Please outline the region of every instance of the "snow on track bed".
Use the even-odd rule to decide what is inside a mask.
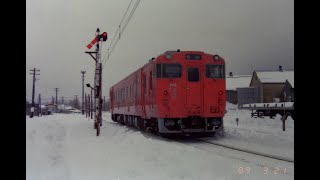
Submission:
[[[279,160],[289,162],[294,163],[294,160],[293,159],[289,159],[285,157],[275,156],[277,155],[272,155],[260,152],[258,152],[250,150],[240,148],[228,145],[226,145],[216,142],[211,142],[203,140],[198,138],[199,139],[194,139],[196,140],[210,144],[220,146],[231,149],[244,152],[247,153],[253,154],[266,157]]]

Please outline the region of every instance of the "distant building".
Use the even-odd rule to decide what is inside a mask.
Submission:
[[[233,75],[233,74],[231,71],[227,77],[226,75],[226,85],[227,101],[231,103],[236,104],[238,103],[238,95],[237,88],[242,88],[249,87],[250,81],[252,76],[250,75]]]
[[[281,66],[279,66],[279,70],[277,71],[254,71],[253,74],[250,84],[250,87],[255,87],[259,89],[260,98],[260,102],[263,103],[267,103],[274,102],[276,98],[281,99],[281,93],[288,91],[287,90],[283,90],[286,81],[291,82],[295,81],[294,80],[294,71],[283,71]]]
[[[50,103],[46,105],[43,105],[42,108],[42,114],[45,115],[49,115],[56,111],[56,107],[58,106],[54,105],[56,104]]]
[[[283,88],[282,89],[281,93],[280,94],[280,98],[281,102],[294,102],[294,83],[293,79],[289,80],[286,80],[286,81]]]

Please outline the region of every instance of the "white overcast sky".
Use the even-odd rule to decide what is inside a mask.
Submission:
[[[144,64],[151,58],[156,56],[167,50],[197,50],[209,53],[216,53],[224,57],[226,61],[226,71],[236,74],[252,74],[253,70],[274,70],[280,65],[285,69],[294,69],[294,0],[141,0],[132,18],[109,60],[105,65],[103,71],[103,95],[109,96],[108,88]],[[102,55],[104,56],[111,40],[131,0],[26,0],[26,97],[30,101],[32,93],[32,77],[29,73],[31,68],[41,69],[39,79],[36,83],[36,98],[40,92],[43,98],[50,98],[55,95],[54,88],[60,88],[59,96],[70,97],[77,95],[81,98],[82,88],[81,70],[86,70],[85,82],[93,82],[94,62],[90,56],[83,52],[89,50],[85,47],[93,39],[97,26],[102,32],[107,30],[109,37],[108,41],[102,45]],[[132,5],[137,1],[133,0]]]

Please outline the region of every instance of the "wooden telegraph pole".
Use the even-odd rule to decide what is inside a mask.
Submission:
[[[56,107],[55,110],[56,108],[56,113],[58,113],[58,92],[59,88],[55,88],[56,94],[56,98],[55,99],[56,103]]]
[[[83,109],[84,109],[86,116],[87,119],[87,96],[85,92],[84,100],[85,98],[84,102],[85,100],[85,104]]]
[[[82,75],[82,114],[84,114],[84,75],[86,71],[81,71]]]
[[[40,70],[37,70],[35,67],[33,70],[29,70],[34,72],[29,74],[33,75],[33,82],[32,97],[32,105],[30,114],[30,118],[33,118],[34,114],[34,105],[35,107],[34,102],[35,88],[36,75],[40,75],[41,74],[36,74],[36,72],[40,72]]]

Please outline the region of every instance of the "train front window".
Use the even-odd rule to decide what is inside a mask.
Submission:
[[[209,78],[225,78],[225,66],[223,65],[219,65],[207,64],[206,67],[206,77]]]
[[[201,60],[201,55],[199,54],[186,54],[185,57],[186,60]]]
[[[156,72],[158,79],[159,77],[168,78],[176,78],[181,77],[181,65],[179,64],[157,64]]]

